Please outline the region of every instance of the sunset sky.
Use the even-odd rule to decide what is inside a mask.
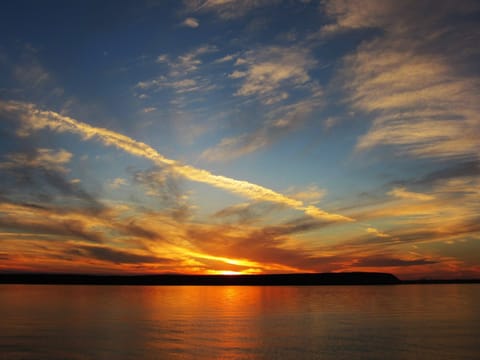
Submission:
[[[0,17],[0,272],[21,271],[90,273],[273,273],[350,271],[389,271],[401,278],[480,277],[480,1],[311,0],[255,0],[33,1],[2,2]]]

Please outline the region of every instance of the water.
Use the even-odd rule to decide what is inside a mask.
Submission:
[[[0,285],[0,359],[336,359],[480,359],[480,284],[464,285],[341,286],[297,287],[247,287],[221,286],[217,287],[173,286],[158,287],[112,286],[66,286]]]

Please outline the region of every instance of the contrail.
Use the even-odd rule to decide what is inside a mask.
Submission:
[[[33,131],[47,128],[55,132],[68,132],[77,134],[86,139],[97,139],[105,145],[118,148],[132,155],[148,159],[158,165],[166,165],[177,174],[196,182],[203,183],[258,201],[266,201],[281,204],[303,212],[310,216],[321,220],[339,222],[354,221],[354,219],[339,214],[329,213],[312,205],[306,205],[301,201],[287,196],[265,187],[246,181],[213,174],[209,171],[180,163],[175,160],[167,158],[150,146],[142,142],[137,141],[125,135],[103,128],[95,127],[88,124],[60,114],[53,111],[41,110],[36,105],[28,103],[11,101],[6,102],[0,101],[0,111],[17,114],[22,124],[17,133],[21,136],[27,136]]]

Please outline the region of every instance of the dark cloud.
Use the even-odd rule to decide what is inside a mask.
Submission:
[[[103,205],[91,194],[85,190],[78,184],[73,184],[68,180],[61,174],[57,172],[51,171],[46,171],[43,168],[42,170],[46,184],[64,196],[69,198],[76,199],[81,201],[93,209],[100,210],[103,208]]]
[[[296,234],[318,229],[327,226],[332,223],[327,221],[315,219],[306,216],[291,220],[283,223],[283,224],[272,226],[268,226],[254,232],[253,236],[266,237],[274,236],[275,237],[279,237]]]
[[[460,177],[474,177],[480,175],[480,161],[466,161],[468,162],[463,162],[431,172],[427,174],[418,180],[414,181],[416,183],[422,185],[430,184],[436,182],[440,180],[445,180]]]
[[[66,171],[58,164],[50,164],[47,162],[38,162],[39,154],[39,149],[25,149],[21,152],[17,152],[13,158],[21,158],[23,162],[12,160],[12,153],[4,157],[4,162],[0,163],[2,174],[0,178],[0,187],[4,195],[14,200],[17,197],[30,199],[32,202],[37,201],[53,203],[61,196],[63,203],[70,201],[97,212],[101,211],[103,205],[97,200],[95,196],[86,191],[80,184],[72,182],[66,175]]]
[[[358,261],[353,265],[360,267],[400,267],[422,265],[427,265],[439,263],[435,261],[423,258],[420,259],[408,260],[390,257],[374,257],[369,257],[363,258]]]
[[[235,219],[237,223],[244,224],[250,224],[260,220],[261,218],[270,213],[276,209],[284,208],[281,204],[267,203],[244,203],[242,204],[235,205],[224,208],[212,215],[214,218],[221,219]]]
[[[140,225],[134,220],[129,220],[124,223],[119,224],[118,227],[120,229],[125,233],[136,236],[146,239],[152,240],[156,240],[163,239],[162,235],[145,227]]]
[[[117,250],[109,247],[103,246],[88,246],[84,245],[68,251],[72,255],[77,255],[85,257],[91,257],[99,260],[111,262],[117,264],[131,264],[154,263],[167,263],[172,260],[161,258],[151,255],[142,255],[136,254],[123,250]]]
[[[457,237],[462,236],[475,235],[480,232],[480,217],[477,216],[468,221],[460,222],[456,222],[452,224],[449,228],[445,228],[441,230],[437,231],[433,230],[420,230],[416,231],[414,230],[407,233],[402,233],[399,237],[402,242],[416,242],[440,240],[445,240],[453,236]]]
[[[133,176],[134,182],[145,187],[148,196],[160,200],[155,202],[167,210],[172,218],[178,221],[183,221],[190,217],[192,213],[192,208],[189,203],[187,194],[183,186],[183,181],[177,176],[170,172],[168,167],[155,167],[148,170],[133,172]]]
[[[73,212],[64,208],[48,208],[41,206],[30,204],[14,204],[26,210],[27,214],[21,213],[25,211],[16,212],[12,211],[3,214],[0,218],[0,228],[36,234],[60,235],[68,238],[71,237],[84,240],[95,243],[102,243],[105,239],[105,235],[100,231],[93,230],[89,227],[85,216],[83,220],[77,219],[69,219],[67,215],[75,217],[75,215],[86,215],[79,212]],[[62,215],[61,217],[54,215]]]

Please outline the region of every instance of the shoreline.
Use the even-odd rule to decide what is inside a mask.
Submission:
[[[146,275],[107,275],[73,274],[33,273],[20,273],[0,274],[0,284],[37,284],[82,285],[221,285],[257,285],[261,286],[272,285],[368,285],[386,285],[399,284],[400,280],[391,274],[381,273],[353,272],[355,273],[319,273],[285,274],[241,275],[196,275],[174,274]]]
[[[146,275],[103,275],[81,274],[33,273],[0,273],[0,284],[61,285],[117,285],[148,286],[182,285],[195,286],[230,286],[234,285],[243,286],[310,286],[333,285],[398,285],[421,284],[473,284],[480,283],[480,279],[429,279],[401,280],[389,273],[356,272],[348,273],[319,273],[285,274],[241,275],[196,275],[174,274]]]

